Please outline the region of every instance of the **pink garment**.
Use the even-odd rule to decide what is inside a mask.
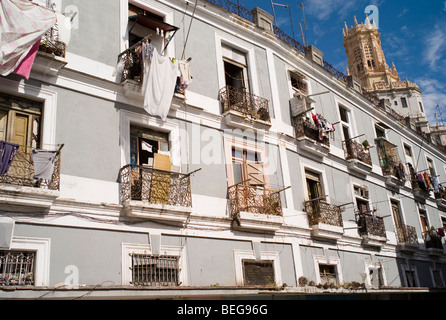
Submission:
[[[57,21],[55,12],[37,5],[30,1],[22,0],[0,0],[0,75],[6,76],[16,71],[26,76],[34,60],[35,54],[34,50],[37,42]]]
[[[30,74],[40,43],[41,39],[40,37],[38,40],[33,46],[26,57],[22,60],[18,67],[14,70],[14,73],[24,76],[28,81]]]

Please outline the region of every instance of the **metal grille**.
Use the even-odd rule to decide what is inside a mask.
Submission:
[[[411,244],[414,245],[418,245],[418,240],[415,227],[406,225],[402,225],[401,227],[397,227],[397,234],[398,242],[403,243]]]
[[[190,174],[184,174],[166,171],[158,170],[148,167],[128,165],[121,169],[121,197],[123,202],[134,200],[137,201],[147,201],[153,204],[166,204],[176,206],[192,207],[190,178]]]
[[[274,286],[275,284],[274,266],[272,261],[243,260],[244,284],[248,286]]]
[[[386,234],[384,222],[383,218],[381,217],[376,216],[369,213],[359,213],[358,216],[358,221],[359,231],[360,235],[373,235],[382,237],[386,237]]]
[[[307,201],[304,204],[306,213],[307,212],[311,226],[316,225],[320,223],[328,224],[329,225],[343,227],[342,215],[341,211],[342,211],[340,207],[326,202],[318,199]]]
[[[179,276],[180,271],[179,262],[179,256],[163,256],[143,254],[131,254],[132,260],[132,284],[139,286],[160,287],[174,287],[180,285]]]
[[[40,43],[39,50],[40,51],[64,58],[66,54],[66,43],[59,41],[59,28],[58,23],[51,28],[43,35]]]
[[[248,92],[246,89],[242,88],[237,89],[230,86],[226,86],[220,90],[220,98],[223,104],[223,112],[234,111],[238,112],[255,120],[259,120],[264,121],[270,123],[271,119],[269,109],[269,101],[266,99],[255,95]]]
[[[344,142],[344,149],[345,155],[347,160],[354,159],[360,160],[361,161],[369,165],[372,165],[371,157],[370,153],[365,150],[363,145],[362,144],[357,142],[350,139]]]
[[[36,252],[16,251],[0,251],[0,286],[33,286],[34,284],[35,253]]]
[[[234,217],[241,211],[255,213],[279,216],[282,216],[282,205],[279,191],[270,190],[262,187],[254,186],[249,186],[241,184],[237,184],[228,188],[229,198],[231,205],[231,210]]]

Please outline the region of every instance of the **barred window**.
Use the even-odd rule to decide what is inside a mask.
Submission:
[[[271,286],[275,285],[275,277],[274,266],[273,261],[266,261],[246,260],[241,261],[243,265],[244,281],[245,285],[250,286]]]
[[[35,264],[35,260],[36,252],[32,251],[0,251],[0,286],[33,286],[35,280],[34,276]]]
[[[321,284],[337,284],[337,280],[336,267],[335,265],[319,264],[319,270],[320,274]]]
[[[132,284],[138,286],[161,287],[173,287],[181,285],[179,278],[180,271],[179,262],[180,257],[176,256],[141,254],[131,254],[132,260]]]

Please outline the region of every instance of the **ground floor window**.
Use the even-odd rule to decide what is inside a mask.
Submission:
[[[179,261],[180,257],[178,256],[159,255],[141,254],[137,254],[131,254],[132,262],[131,271],[132,269],[132,284],[138,286],[163,287],[175,287],[180,285],[179,275],[180,273]]]
[[[36,251],[7,251],[0,251],[0,286],[35,286],[35,263]]]
[[[336,267],[335,265],[323,264],[319,264],[319,272],[320,276],[321,284],[332,284],[336,285],[338,282],[337,278]]]
[[[243,268],[244,282],[246,286],[274,286],[276,282],[275,280],[274,263],[273,261],[242,260]]]

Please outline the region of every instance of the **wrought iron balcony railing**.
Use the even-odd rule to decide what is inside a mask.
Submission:
[[[269,104],[268,100],[255,95],[250,93],[244,88],[237,89],[230,86],[226,86],[220,90],[220,98],[223,105],[223,113],[230,111],[235,111],[240,113],[254,120],[260,120],[269,123],[271,122],[271,119],[269,109]]]
[[[376,236],[386,238],[386,232],[383,218],[373,215],[369,213],[358,213],[357,223],[359,227],[358,231],[361,236]]]
[[[418,245],[418,240],[415,227],[411,226],[403,225],[399,227],[397,227],[397,239],[399,243],[404,243],[412,245]]]
[[[299,117],[294,117],[293,121],[296,133],[296,137],[306,137],[317,142],[319,142],[324,145],[330,147],[330,141],[328,136],[322,135],[320,129],[314,124],[313,120],[304,117],[298,116]]]
[[[424,240],[426,248],[440,249],[443,250],[443,246],[442,242],[441,237],[436,230],[430,230],[424,233]]]
[[[317,225],[321,223],[333,226],[343,227],[342,212],[341,207],[331,204],[326,202],[321,199],[315,199],[304,202],[305,210],[309,218],[310,226]]]
[[[60,190],[60,171],[61,155],[60,151],[57,153],[54,164],[54,169],[51,181],[43,181],[34,179],[34,167],[33,156],[30,148],[20,147],[11,164],[9,169],[4,175],[0,175],[0,183],[29,187],[42,188],[53,190]]]
[[[364,146],[362,144],[350,139],[344,142],[344,149],[345,155],[347,160],[356,159],[371,166],[372,162],[371,157],[369,152],[365,150]]]
[[[283,216],[280,194],[280,191],[272,190],[265,188],[256,186],[244,185],[243,183],[239,183],[228,188],[229,197],[232,215],[235,216],[241,212],[246,212],[278,216]]]
[[[131,80],[139,82],[142,82],[143,78],[143,63],[141,59],[141,55],[138,51],[140,44],[139,42],[131,47],[120,54],[118,58],[122,64],[122,69],[121,82],[124,82],[126,80]]]
[[[161,204],[186,207],[192,207],[191,187],[190,180],[190,174],[185,174],[174,172],[158,170],[151,167],[128,165],[121,169],[120,173],[121,189],[121,202],[126,203],[133,201],[138,201],[147,202],[151,204]]]
[[[59,34],[58,25],[56,24],[45,33],[42,38],[39,47],[39,51],[51,54],[53,54],[58,57],[65,58],[66,54],[66,44],[59,40]]]

